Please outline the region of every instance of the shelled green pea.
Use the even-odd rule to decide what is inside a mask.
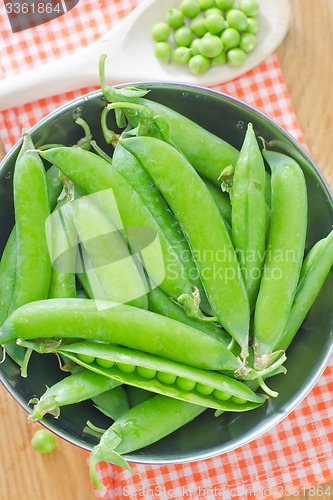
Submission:
[[[223,65],[227,63],[232,67],[239,67],[245,63],[248,53],[253,51],[256,46],[256,36],[258,32],[258,21],[256,17],[259,11],[259,3],[255,0],[241,0],[237,3],[233,0],[182,0],[177,8],[171,8],[167,10],[164,19],[153,25],[151,32],[151,36],[156,43],[155,48],[155,55],[160,62],[168,64],[172,62],[179,66],[187,66],[189,72],[198,76],[207,72],[211,67]]]

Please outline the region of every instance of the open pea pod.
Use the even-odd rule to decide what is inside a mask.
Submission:
[[[94,447],[90,455],[90,469],[91,477],[95,485],[98,489],[102,489],[103,487],[98,478],[96,472],[96,464],[102,460],[125,468],[132,472],[134,472],[122,455],[126,454],[149,445],[170,434],[191,421],[206,410],[206,408],[182,401],[160,395],[156,395],[152,397],[131,409],[114,422],[110,428],[104,433],[98,445]]]
[[[56,352],[63,354],[84,367],[123,383],[203,406],[228,411],[243,411],[252,409],[260,405],[266,400],[266,396],[255,393],[244,383],[227,376],[211,371],[198,369],[142,352],[109,344],[89,342],[79,342],[57,348]]]
[[[197,318],[192,318],[187,315],[183,308],[171,298],[167,296],[161,288],[157,287],[149,292],[148,299],[149,306],[148,309],[153,312],[186,324],[211,336],[221,341],[226,347],[231,343],[231,336],[214,322],[201,321]]]

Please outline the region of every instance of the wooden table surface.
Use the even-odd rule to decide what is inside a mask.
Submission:
[[[287,36],[277,52],[287,86],[310,153],[333,190],[333,156],[332,152],[333,124],[333,66],[332,62],[333,46],[333,0],[290,0],[292,8],[292,16],[290,28]],[[2,386],[0,392],[1,423],[0,432],[0,499],[12,500],[93,500],[95,497],[89,476],[85,456],[83,451],[58,438],[56,450],[49,455],[43,456],[34,451],[30,445],[30,440],[36,429],[40,428],[40,424],[28,424],[26,413],[15,402]],[[319,490],[317,495],[313,495],[313,491],[289,499],[303,498],[327,500],[333,497],[333,480],[331,485],[331,495],[323,495]],[[0,157],[4,154],[0,144]]]

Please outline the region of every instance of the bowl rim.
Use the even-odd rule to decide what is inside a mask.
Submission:
[[[188,463],[216,457],[237,449],[260,437],[272,429],[295,409],[311,391],[322,375],[333,355],[333,338],[331,345],[311,379],[298,393],[297,397],[285,407],[283,412],[279,412],[273,417],[258,431],[248,431],[241,439],[237,438],[237,445],[233,444],[235,438],[226,443],[222,443],[221,450],[216,446],[209,451],[196,453],[181,460],[172,458],[152,460],[141,455],[135,456],[135,452],[124,454],[124,458],[135,464],[145,464],[162,465]],[[235,104],[254,114],[268,122],[290,141],[310,165],[319,178],[333,207],[333,193],[322,172],[306,150],[290,132],[283,127],[274,119],[260,110],[236,97],[230,95],[219,90],[198,85],[169,81],[138,81],[111,86],[116,88],[131,87],[165,88],[170,87],[182,90],[190,90],[212,95]],[[81,95],[63,104],[46,115],[33,126],[28,132],[32,134],[50,120],[60,115],[70,108],[81,105],[96,98],[104,98],[101,88]],[[93,447],[86,444],[80,439],[60,429],[51,421],[41,420],[41,424],[63,439],[89,452]],[[14,389],[4,376],[0,366],[0,380],[7,390],[26,412],[30,413],[31,409],[22,397],[18,396]],[[21,137],[0,162],[0,171],[21,146],[22,139]]]

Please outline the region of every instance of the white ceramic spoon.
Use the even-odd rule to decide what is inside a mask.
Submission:
[[[231,80],[246,72],[261,62],[280,44],[287,32],[290,14],[289,0],[258,0],[260,7],[258,18],[260,28],[257,38],[257,47],[252,53],[248,54],[245,65],[234,69],[227,64],[212,68],[202,76],[195,76],[188,72],[187,67],[160,63],[154,55],[154,43],[150,34],[152,26],[157,22],[162,21],[168,8],[179,6],[180,0],[144,0],[121,22],[93,43],[73,54],[23,73],[0,81],[0,111],[54,95],[89,86],[99,86],[98,65],[99,56],[103,53],[108,54],[106,65],[107,80],[112,84],[145,81],[172,81],[209,86]]]

